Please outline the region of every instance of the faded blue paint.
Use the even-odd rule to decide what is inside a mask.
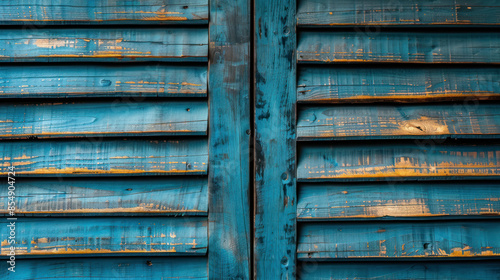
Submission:
[[[91,98],[96,97],[205,97],[207,93],[207,66],[199,66],[161,65],[156,64],[138,65],[101,65],[91,64],[83,65],[79,63],[78,65],[18,66],[0,66],[0,98],[85,97]]]
[[[207,250],[207,223],[206,218],[193,217],[186,219],[171,217],[131,217],[124,219],[119,217],[85,218],[24,218],[16,223],[16,240],[17,244],[16,257],[20,258],[42,256],[48,257],[79,256],[94,256],[157,255],[168,256],[191,255],[205,255]],[[7,225],[11,222],[3,218],[0,222],[2,245],[1,256],[5,257],[9,252],[10,245],[6,242],[10,232]]]
[[[208,34],[206,28],[128,28],[102,29],[75,28],[71,29],[28,29],[22,32],[17,29],[0,29],[0,47],[3,51],[0,57],[0,62],[65,62],[78,61],[111,62],[150,61],[188,62],[206,62],[208,51]]]
[[[129,216],[154,215],[187,216],[207,216],[208,208],[208,183],[205,177],[182,176],[184,177],[148,177],[147,179],[139,177],[129,178],[56,178],[24,178],[15,182],[17,199],[16,216],[93,216],[110,215]],[[8,192],[0,194],[0,215],[8,216]],[[0,183],[1,188],[7,189],[7,180]]]
[[[85,102],[31,104],[7,103],[0,104],[0,139],[20,138],[33,136],[41,138],[52,137],[71,137],[82,136],[93,137],[106,136],[110,137],[115,136],[205,135],[207,134],[208,112],[207,102],[201,101],[181,101],[130,102],[89,101]]]
[[[168,24],[206,24],[208,21],[208,0],[170,0],[166,1],[148,0],[135,0],[131,1],[113,0],[71,0],[70,2],[63,0],[3,0],[0,6],[0,24],[34,24],[39,25],[82,24]]]

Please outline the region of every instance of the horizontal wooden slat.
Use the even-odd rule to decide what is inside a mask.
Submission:
[[[347,139],[373,139],[414,138],[445,138],[449,137],[460,138],[500,138],[500,105],[492,104],[458,104],[430,105],[407,105],[397,106],[389,105],[313,107],[307,107],[299,110],[297,130],[298,140],[324,140]]]
[[[14,166],[17,175],[51,176],[55,175],[59,176],[130,175],[168,175],[207,174],[208,149],[206,140],[124,140],[108,140],[96,138],[82,140],[48,141],[28,141],[4,142],[0,143],[0,175],[7,175],[9,171],[9,166]]]
[[[298,193],[297,217],[303,221],[312,220],[383,218],[407,218],[416,217],[420,218],[441,217],[445,218],[484,215],[500,215],[500,188],[498,183],[492,182],[472,182],[463,181],[459,182],[398,183],[348,184],[344,183],[323,185],[312,184],[305,184],[300,187]]]
[[[326,26],[364,25],[405,26],[442,25],[500,25],[500,1],[496,0],[423,0],[394,0],[390,1],[378,0],[340,0],[335,1],[325,0],[299,0],[297,16],[299,25]]]
[[[439,262],[432,261],[428,262],[356,262],[350,263],[346,262],[328,263],[306,263],[299,273],[300,279],[307,280],[343,280],[347,279],[380,280],[431,280],[454,279],[485,280],[483,279],[497,279],[500,274],[500,262],[496,261],[469,261]]]
[[[0,66],[0,98],[33,98],[56,97],[192,97],[203,97],[207,95],[207,67],[199,66],[155,65],[142,65],[138,66],[130,65],[125,66],[115,65],[84,65],[63,66],[59,65],[49,66]]]
[[[445,100],[464,100],[471,102],[475,100],[500,99],[500,68],[458,68],[411,68],[407,67],[393,68],[382,68],[366,66],[360,67],[349,67],[336,65],[335,67],[323,68],[315,68],[309,67],[301,69],[298,79],[297,96],[299,102],[325,102],[332,103],[353,102],[357,103],[364,102],[388,101],[393,102],[421,102]]]
[[[0,56],[0,62],[41,62],[96,61],[116,62],[127,61],[207,61],[208,49],[208,29],[196,28],[133,28],[101,29],[75,29],[50,29],[28,30],[4,29],[0,31],[0,48],[2,52]]]
[[[143,279],[164,279],[203,280],[208,279],[207,259],[202,257],[179,257],[175,258],[165,257],[115,257],[111,258],[70,258],[62,259],[58,258],[38,259],[26,259],[16,262],[16,269],[15,273],[8,271],[9,264],[3,261],[0,271],[0,278],[5,279],[14,279],[9,277],[15,276],[16,280],[25,280],[42,279],[46,280],[63,279],[128,279],[132,280]]]
[[[181,23],[185,24],[194,23],[196,24],[208,22],[208,0],[171,0],[167,1],[147,0],[137,0],[124,2],[120,0],[101,0],[97,1],[79,0],[66,1],[62,0],[4,0],[0,5],[0,24],[31,24],[42,25],[65,24],[155,24]]]
[[[95,102],[26,104],[6,103],[0,104],[0,139],[13,139],[31,136],[43,138],[55,137],[98,136],[143,136],[166,135],[206,135],[208,119],[208,104],[203,101],[177,102],[173,101],[135,102],[126,101],[122,102],[114,102],[105,101]]]
[[[150,218],[146,217],[128,218],[81,218],[24,218],[15,222],[16,240],[16,256],[52,256],[101,255],[111,254],[116,255],[139,255],[143,254],[154,255],[204,255],[207,251],[207,223],[206,218],[168,218],[160,217]],[[7,225],[11,222],[5,219],[0,222],[2,227],[1,234],[1,256],[9,255],[10,249],[8,235],[10,231]]]
[[[460,179],[498,178],[500,174],[500,145],[496,144],[486,145],[464,145],[440,144],[432,140],[418,140],[411,143],[378,143],[360,144],[355,142],[331,145],[327,144],[309,143],[302,145],[299,151],[298,170],[298,179],[302,181],[355,180],[377,180],[390,179],[394,180],[417,179]]]
[[[392,258],[433,257],[437,258],[452,257],[500,257],[500,222],[484,220],[472,222],[444,222],[440,221],[428,222],[366,223],[325,223],[317,224],[305,223],[299,231],[297,254],[299,259],[314,259],[377,258]]]
[[[111,178],[87,179],[83,178],[71,179],[67,178],[51,179],[28,179],[24,178],[15,182],[16,216],[90,215],[160,215],[206,216],[208,209],[207,202],[208,198],[206,178],[187,177],[183,178],[156,178]],[[0,195],[0,214],[9,216],[8,207],[8,191]],[[7,181],[0,183],[0,187],[7,189]]]
[[[500,33],[496,32],[453,33],[449,32],[376,32],[372,33],[354,32],[310,32],[304,31],[299,34],[298,49],[298,62],[334,63],[339,62],[400,62],[423,63],[500,63]]]

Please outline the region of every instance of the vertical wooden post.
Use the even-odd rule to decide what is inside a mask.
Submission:
[[[296,117],[295,109],[296,103],[296,2],[292,0],[255,0],[254,42],[255,50],[255,184],[256,191],[255,200],[255,233],[254,256],[254,271],[256,279],[295,279],[296,259],[296,165],[295,161],[296,145],[295,135]]]
[[[209,195],[209,279],[249,279],[251,255],[250,208],[249,190],[250,184],[250,79],[250,31],[251,25],[250,0],[210,0],[209,51]]]

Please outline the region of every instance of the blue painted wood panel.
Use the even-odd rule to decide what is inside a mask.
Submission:
[[[419,102],[461,100],[472,102],[476,100],[500,99],[500,68],[469,67],[437,68],[409,66],[401,66],[397,68],[381,68],[366,64],[362,66],[342,66],[338,65],[326,68],[302,67],[299,72],[297,91],[298,102],[358,103],[375,102]]]
[[[255,218],[254,263],[255,279],[296,279],[296,162],[295,158],[296,146],[295,114],[296,94],[296,1],[264,0],[256,0],[255,5],[254,37],[255,41],[255,177]]]
[[[40,279],[54,280],[87,279],[113,280],[120,279],[138,280],[138,278],[149,279],[203,280],[208,279],[207,263],[207,259],[202,257],[184,257],[180,258],[162,257],[117,257],[113,256],[112,258],[68,258],[62,259],[58,258],[42,259],[24,259],[16,263],[16,273],[7,272],[8,264],[3,261],[0,270],[0,278],[5,279],[27,280]]]
[[[26,175],[37,176],[78,176],[131,175],[199,175],[207,173],[208,152],[207,141],[194,139],[184,140],[116,140],[96,138],[91,138],[84,140],[46,141],[14,141],[0,143],[0,175],[7,175],[9,166],[16,166],[16,176]]]
[[[184,219],[180,218],[151,217],[109,218],[82,218],[25,218],[16,222],[16,257],[21,258],[25,256],[32,257],[42,257],[81,256],[90,255],[94,256],[129,255],[161,255],[165,256],[188,255],[205,255],[207,250],[207,219],[194,217]],[[8,240],[9,233],[8,222],[5,218],[0,222],[1,228],[1,255],[5,257],[10,252]]]
[[[500,256],[500,241],[498,233],[500,229],[500,222],[492,220],[468,222],[460,221],[447,222],[439,221],[383,223],[309,223],[303,224],[298,235],[298,247],[297,252],[298,258],[302,260],[313,259],[322,259],[326,260],[364,258],[445,258],[449,257],[466,258],[492,258]]]
[[[102,29],[75,28],[71,29],[46,29],[30,30],[6,29],[0,30],[0,47],[3,51],[0,57],[0,62],[58,62],[81,61],[114,62],[149,61],[206,62],[208,53],[208,33],[206,29],[200,28],[128,28]]]
[[[94,64],[62,65],[55,64],[46,66],[0,66],[0,98],[34,98],[57,97],[182,97],[203,97],[207,95],[207,66],[201,66],[157,65],[159,64],[133,65]]]
[[[484,280],[487,279],[497,279],[500,274],[500,262],[496,261],[473,261],[435,262],[434,260],[427,262],[362,262],[350,263],[346,262],[328,263],[316,263],[308,265],[300,272],[300,279],[315,280],[352,280],[356,279],[373,280],[431,280],[454,279]]]
[[[4,0],[0,5],[0,24],[50,25],[59,24],[164,24],[172,23],[179,24],[206,24],[208,21],[208,0],[169,0],[165,1],[147,0],[121,1],[123,0],[101,0],[97,1],[79,0],[66,1],[62,0]]]
[[[388,1],[379,0],[299,0],[297,15],[299,25],[324,26],[351,26],[355,25],[388,26],[439,26],[492,25],[500,25],[500,1],[496,0],[395,0]]]
[[[492,217],[500,215],[500,190],[498,182],[487,181],[483,182],[478,182],[458,181],[460,182],[392,183],[388,182],[380,183],[356,183],[350,184],[346,183],[328,184],[301,184],[298,193],[297,216],[301,221],[318,220],[326,220],[331,221],[341,219],[376,219],[407,218],[426,219],[435,217],[465,219],[481,216],[486,217]]]
[[[361,32],[337,32],[301,31],[299,36],[297,49],[299,62],[320,63],[355,62],[428,63],[500,63],[500,33],[488,31],[474,32],[372,32],[365,33]]]
[[[46,179],[38,178],[32,179],[24,178],[16,182],[16,216],[85,216],[104,215],[129,216],[152,215],[191,216],[206,216],[208,211],[208,186],[207,179],[202,177],[179,177],[169,178],[153,177],[143,178],[139,177],[129,178],[68,178]],[[0,194],[0,215],[8,215],[8,193]],[[7,180],[0,182],[0,187],[7,189]]]
[[[251,246],[250,199],[251,191],[250,180],[251,134],[250,126],[251,114],[250,88],[251,48],[251,0],[210,0],[211,15],[209,27],[210,39],[209,84],[209,173],[209,253],[209,278],[214,280],[223,279],[250,279],[251,272]]]
[[[89,137],[108,136],[144,136],[167,135],[206,135],[208,122],[208,107],[206,102],[200,101],[181,101],[114,102],[104,101],[96,102],[85,102],[59,103],[29,103],[25,104],[15,103],[0,103],[0,139],[15,139],[33,136],[40,138],[69,137],[85,136]]]
[[[411,139],[426,138],[446,138],[450,137],[459,138],[500,138],[500,105],[492,104],[459,104],[431,105],[409,105],[395,106],[391,105],[365,106],[356,106],[348,105],[324,107],[306,107],[299,110],[297,129],[298,140],[326,140],[349,139],[396,139],[407,138]]]
[[[457,178],[472,179],[497,178],[500,174],[500,145],[496,144],[461,145],[445,144],[440,145],[433,141],[416,141],[412,143],[403,142],[389,143],[374,142],[362,145],[354,142],[333,145],[310,143],[302,146],[299,151],[298,170],[298,179],[304,181],[353,180],[379,180],[438,179],[443,180]]]

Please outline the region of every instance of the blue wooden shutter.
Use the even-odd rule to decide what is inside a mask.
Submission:
[[[255,273],[257,279],[495,279],[500,273],[497,260],[500,253],[499,225],[497,217],[500,212],[500,144],[499,88],[500,37],[498,32],[500,1],[427,1],[319,0],[273,1],[255,0],[255,118],[256,140],[255,179],[256,191],[255,214]]]
[[[4,262],[0,275],[1,279],[65,279],[69,278],[130,279],[245,279],[249,278],[250,246],[249,186],[250,94],[250,6],[248,1],[169,0],[165,1],[142,0],[68,1],[25,0],[0,3],[0,138],[0,172],[5,179],[9,166],[14,166],[16,173],[17,260],[16,273],[10,274]],[[2,218],[1,240],[7,240],[7,183],[2,179]],[[2,242],[2,260],[8,253],[9,243]]]

